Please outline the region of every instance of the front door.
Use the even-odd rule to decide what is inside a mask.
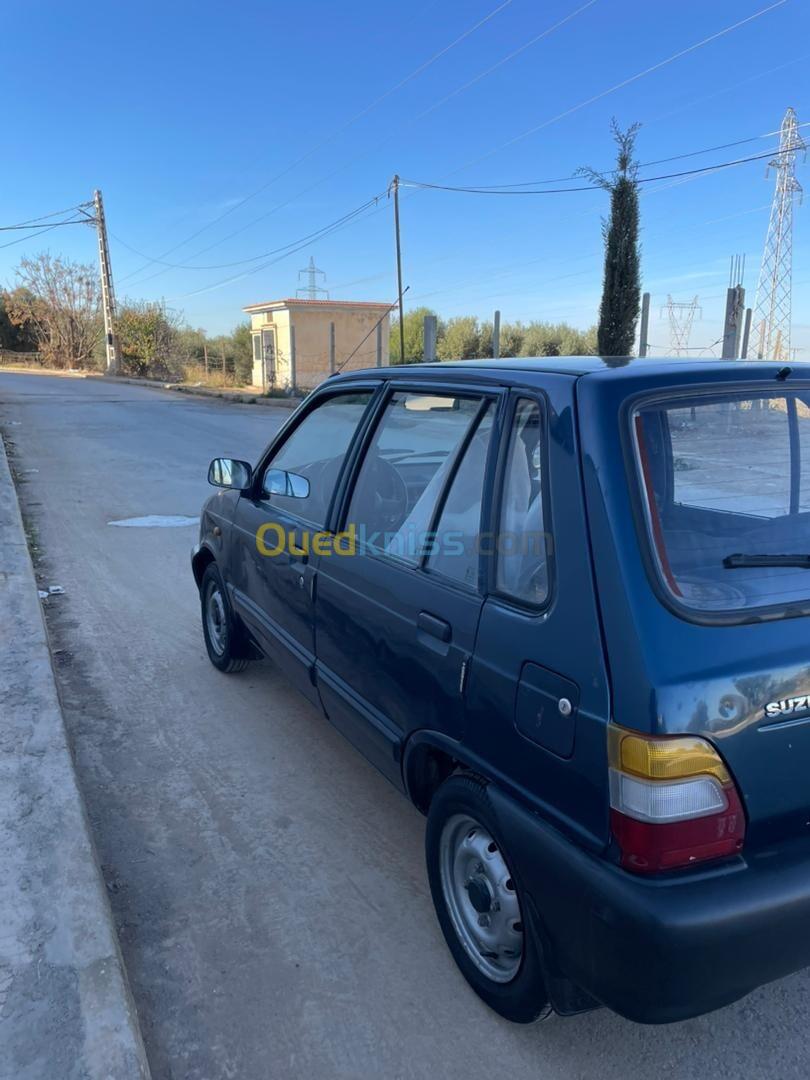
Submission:
[[[400,781],[399,750],[409,731],[428,726],[460,739],[464,728],[463,691],[483,601],[480,589],[478,544],[483,487],[487,473],[498,395],[461,392],[391,390],[359,463],[342,529],[352,535],[349,554],[336,550],[318,561],[316,642],[318,686],[327,715],[391,780]]]
[[[330,395],[316,402],[259,466],[253,489],[239,498],[234,517],[236,546],[231,571],[231,594],[237,611],[259,642],[264,652],[278,663],[296,685],[313,701],[318,701],[314,683],[314,566],[312,553],[325,522],[346,454],[372,395],[372,389]]]

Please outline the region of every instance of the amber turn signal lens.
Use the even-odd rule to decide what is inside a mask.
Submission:
[[[621,772],[652,780],[665,780],[684,779],[701,775],[712,776],[724,786],[731,784],[731,778],[722,760],[710,743],[698,737],[682,736],[659,738],[642,736],[611,724],[608,729],[609,735],[609,757],[611,766]]]

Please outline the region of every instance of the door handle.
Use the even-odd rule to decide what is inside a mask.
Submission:
[[[421,611],[417,618],[417,628],[427,633],[441,641],[446,643],[451,640],[452,630],[450,623],[427,612]]]
[[[289,533],[291,544],[290,556],[292,561],[303,564],[307,564],[309,560],[309,546],[310,538],[307,533],[306,540],[304,531],[297,528]]]

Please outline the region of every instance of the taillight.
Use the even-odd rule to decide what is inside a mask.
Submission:
[[[620,849],[622,867],[640,873],[651,873],[735,854],[741,850],[745,833],[745,815],[734,782],[720,756],[708,741],[694,736],[649,737],[610,724],[608,731],[610,775],[611,827]]]

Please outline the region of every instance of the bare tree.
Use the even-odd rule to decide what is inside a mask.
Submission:
[[[31,258],[23,258],[16,270],[16,288],[8,294],[6,304],[10,321],[16,325],[28,327],[35,337],[38,349],[45,363],[57,367],[93,367],[93,354],[101,334],[100,289],[94,267],[71,262],[45,253]]]

